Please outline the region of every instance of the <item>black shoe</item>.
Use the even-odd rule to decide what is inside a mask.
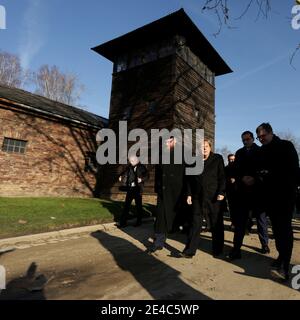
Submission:
[[[273,269],[280,269],[282,267],[282,263],[283,263],[280,257],[277,258],[277,259],[272,262],[271,267]]]
[[[159,251],[163,249],[163,247],[161,246],[156,246],[154,245],[152,246],[145,251],[149,254],[156,253],[154,252]]]
[[[190,254],[185,252],[180,252],[179,255],[179,257],[190,259],[193,258],[194,254]]]
[[[220,257],[223,253],[223,251],[219,251],[215,250],[212,252],[213,257],[216,258]]]
[[[270,253],[270,249],[268,245],[266,245],[262,247],[261,252],[263,254],[269,254]]]
[[[240,251],[237,251],[233,250],[227,255],[227,259],[229,259],[231,261],[239,259],[241,259],[241,255]]]

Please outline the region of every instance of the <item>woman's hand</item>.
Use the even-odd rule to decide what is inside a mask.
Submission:
[[[138,178],[138,183],[142,183],[142,179],[140,178]]]
[[[217,197],[217,201],[221,201],[224,200],[225,196],[224,198],[224,195],[218,195]]]
[[[123,181],[122,180],[122,176],[119,176],[119,182]]]
[[[193,197],[189,196],[187,198],[187,204],[190,205],[192,204],[192,198]]]

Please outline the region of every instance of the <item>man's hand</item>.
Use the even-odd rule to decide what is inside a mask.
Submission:
[[[123,181],[122,180],[122,176],[119,176],[119,182]]]
[[[224,200],[225,196],[224,198],[224,195],[218,195],[217,197],[217,201],[221,201]]]
[[[193,197],[189,196],[187,198],[187,204],[190,205],[192,204],[192,198]]]
[[[230,178],[231,185],[232,184],[234,184],[236,180],[234,179],[236,178]]]
[[[138,178],[138,183],[141,183],[142,181],[142,179],[140,178]]]

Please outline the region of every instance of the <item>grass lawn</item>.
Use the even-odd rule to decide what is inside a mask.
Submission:
[[[0,238],[5,238],[57,230],[75,227],[84,226],[108,222],[112,222],[118,220],[122,210],[123,202],[119,202],[107,200],[99,199],[67,198],[0,198]],[[146,216],[151,215],[152,206],[145,204],[144,211]],[[134,207],[131,214],[136,213]]]

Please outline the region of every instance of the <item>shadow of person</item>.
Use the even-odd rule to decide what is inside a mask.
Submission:
[[[143,220],[142,224],[137,228],[132,227],[130,224],[126,227],[121,230],[127,234],[131,237],[137,240],[145,246],[145,249],[149,248],[154,242],[149,241],[149,238],[153,238],[154,234],[154,219],[149,219],[155,216],[155,205],[145,204],[143,206]],[[114,221],[119,221],[120,216],[124,203],[117,201],[105,201],[102,206],[109,210],[114,217]],[[170,256],[178,256],[179,251],[171,246],[167,242],[164,247],[170,251]],[[131,209],[131,214],[129,215],[128,220],[135,219],[136,217],[132,212],[135,212],[136,207],[133,210]],[[148,227],[151,225],[151,228]]]
[[[234,273],[239,274],[245,276],[263,279],[268,279],[288,287],[290,287],[290,281],[284,281],[271,277],[270,271],[271,269],[271,265],[274,260],[272,257],[256,252],[247,251],[243,250],[243,247],[248,247],[255,250],[258,249],[244,244],[241,250],[242,257],[243,258],[231,261],[225,257],[232,250],[232,246],[227,245],[227,243],[233,243],[229,241],[225,241],[224,246],[224,253],[219,259],[240,267],[244,271],[233,271]],[[198,250],[211,254],[211,237],[205,235],[201,235],[201,239]]]
[[[113,215],[114,219],[114,221],[119,221],[122,213],[125,202],[108,200],[106,200],[101,202],[101,206],[105,208]],[[155,215],[155,208],[153,205],[149,204],[143,204],[143,218],[147,218],[151,217]],[[135,219],[137,215],[136,206],[131,205],[129,214],[128,219],[129,220]]]
[[[160,261],[153,256],[147,254],[127,240],[119,237],[113,236],[103,231],[91,232],[91,236],[97,239],[101,245],[111,253],[117,265],[123,270],[129,271],[140,285],[156,300],[168,300],[173,299],[184,300],[189,299],[202,300],[210,299],[209,297],[193,288],[180,279],[180,272]]]
[[[48,281],[48,279],[42,274],[37,274],[37,266],[35,262],[32,262],[27,271],[25,276],[17,278],[12,280],[6,285],[6,289],[2,290],[0,296],[0,300],[46,300],[44,293],[44,289]]]

